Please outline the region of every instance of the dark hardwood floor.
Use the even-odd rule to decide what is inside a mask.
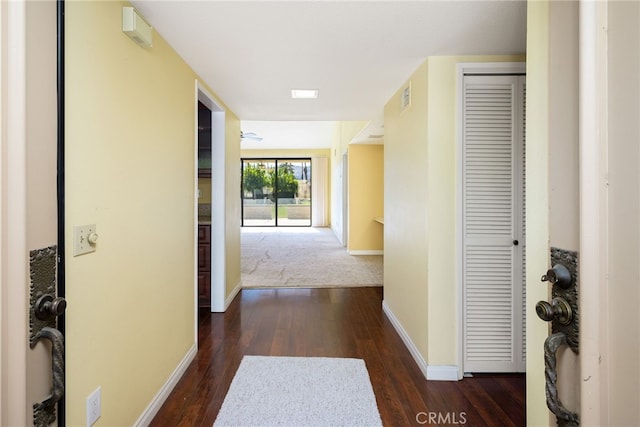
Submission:
[[[382,311],[382,288],[282,289],[244,289],[224,314],[202,312],[199,316],[199,350],[197,356],[154,419],[151,426],[212,426],[243,355],[348,357],[365,359],[384,426],[447,425],[488,426],[525,426],[525,378],[523,374],[478,375],[457,382],[427,381],[391,324]]]

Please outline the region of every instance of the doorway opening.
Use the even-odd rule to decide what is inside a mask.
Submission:
[[[222,195],[226,194],[226,167],[225,110],[215,100],[213,96],[196,81],[195,108],[196,117],[195,124],[196,130],[194,162],[195,166],[194,179],[196,196],[195,201],[195,213],[194,244],[197,254],[204,251],[208,254],[208,259],[196,257],[195,264],[196,307],[203,306],[213,312],[225,312],[226,261],[225,238],[226,214],[226,199]],[[208,233],[202,233],[200,226],[207,225]],[[209,128],[200,134],[199,129],[202,118],[202,128]],[[208,275],[201,275],[201,270],[208,270]],[[199,144],[203,146],[203,151],[198,149]],[[197,329],[197,309],[195,319]],[[200,264],[208,261],[209,265]],[[198,141],[201,135],[202,140]]]
[[[241,197],[242,201],[242,227],[257,226],[261,227],[270,226],[306,226],[312,226],[311,158],[281,159],[263,159],[241,159],[242,183]]]

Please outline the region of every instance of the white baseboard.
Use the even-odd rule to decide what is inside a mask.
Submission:
[[[450,381],[459,381],[458,367],[455,365],[429,365],[427,369],[427,380]]]
[[[231,292],[225,300],[224,306],[224,310],[222,311],[226,311],[229,306],[233,301],[242,288],[242,284],[241,281],[240,281]]]
[[[143,412],[133,426],[148,426],[151,422],[162,406],[171,392],[185,372],[188,367],[195,357],[197,352],[197,345],[194,343],[162,387],[154,397],[151,402]]]
[[[348,251],[349,255],[383,255],[383,250],[350,250]]]
[[[458,367],[455,365],[428,365],[407,333],[402,326],[385,301],[383,301],[382,305],[384,313],[385,313],[398,333],[413,357],[421,371],[427,380],[453,381],[457,381],[461,378],[458,377]]]
[[[426,362],[411,339],[389,307],[383,299],[382,305],[383,311],[389,319],[397,332],[400,336],[405,345],[413,357],[424,376],[428,379],[428,366]]]

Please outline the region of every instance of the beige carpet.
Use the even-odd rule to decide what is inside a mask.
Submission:
[[[243,287],[313,287],[350,286],[381,286],[383,282],[383,260],[381,255],[365,256],[353,256],[348,254],[343,246],[339,243],[332,230],[328,228],[300,227],[279,228],[273,227],[244,227],[241,232],[241,267]]]

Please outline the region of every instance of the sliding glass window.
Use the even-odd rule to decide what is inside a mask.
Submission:
[[[311,226],[311,159],[306,157],[301,159],[242,159],[242,226]]]

